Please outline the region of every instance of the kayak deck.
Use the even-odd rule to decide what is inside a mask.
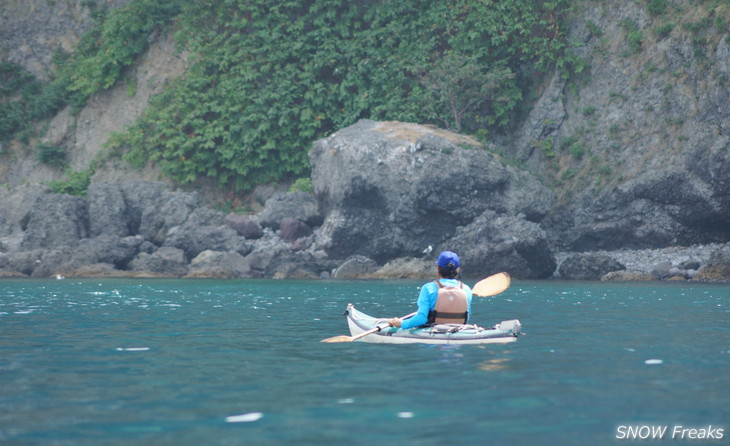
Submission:
[[[377,327],[382,327],[380,330],[362,337],[359,341],[374,343],[387,343],[400,344],[415,343],[438,344],[474,344],[505,343],[514,342],[521,333],[521,323],[517,320],[504,321],[491,328],[484,328],[469,324],[443,324],[414,328],[405,330],[387,325],[390,318],[375,318],[359,311],[352,304],[348,304],[345,314],[351,334],[355,336]]]

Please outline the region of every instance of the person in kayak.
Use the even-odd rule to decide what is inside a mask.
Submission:
[[[435,323],[452,323],[463,324],[468,321],[471,310],[472,292],[469,286],[462,283],[458,278],[461,272],[459,257],[456,253],[449,251],[444,251],[439,254],[436,264],[439,278],[422,286],[417,302],[418,310],[416,315],[407,319],[394,318],[389,321],[392,326],[407,329]]]

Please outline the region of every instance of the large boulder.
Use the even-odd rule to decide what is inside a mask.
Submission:
[[[128,267],[132,271],[148,272],[168,276],[180,277],[186,275],[188,272],[187,260],[182,249],[171,247],[162,247],[151,253],[143,252],[139,252],[135,258],[130,262]]]
[[[613,258],[607,255],[595,253],[572,253],[565,258],[558,270],[559,274],[562,279],[575,280],[600,280],[609,273],[619,271],[626,270],[626,267]]]
[[[28,213],[24,226],[25,237],[21,245],[21,250],[46,249],[58,246],[71,245],[88,236],[88,214],[86,202],[83,198],[64,194],[47,193],[39,196]]]
[[[162,244],[171,228],[183,225],[188,219],[192,212],[203,205],[197,193],[169,190],[168,186],[160,182],[138,181],[128,181],[119,184],[126,200],[130,223],[130,229],[133,234],[140,234],[147,240],[151,241],[158,245]]]
[[[515,216],[522,214],[527,221],[538,222],[549,210],[554,199],[553,194],[529,173],[501,164],[500,159],[476,140],[432,127],[405,123],[362,120],[357,123],[315,143],[310,153],[313,187],[325,221],[316,232],[315,249],[323,249],[333,258],[344,259],[356,254],[368,257],[380,263],[402,256],[418,256],[428,245],[437,246],[453,239],[459,227],[468,225],[489,209],[497,214]]]
[[[516,278],[531,279],[551,277],[556,267],[555,257],[548,246],[546,235],[539,225],[526,219],[524,215],[500,215],[489,209],[467,226],[460,227],[453,238],[446,243],[438,247],[437,252],[446,249],[455,251],[460,255],[463,273],[467,277],[484,277],[500,271],[507,271]]]
[[[280,223],[279,237],[286,242],[293,242],[303,237],[307,237],[312,235],[312,230],[306,223],[294,218],[283,218]]]
[[[317,202],[315,198],[312,194],[301,191],[281,193],[275,194],[265,202],[265,207],[257,216],[258,220],[262,226],[274,229],[278,228],[282,220],[286,218],[294,218],[305,223],[309,226],[319,226],[322,222],[322,217],[319,211]]]
[[[312,279],[322,277],[326,275],[328,262],[322,262],[315,253],[303,251],[284,251],[272,260],[266,271],[266,276],[278,279]]]
[[[332,272],[332,277],[339,279],[350,279],[367,277],[378,271],[378,266],[375,261],[364,256],[356,255],[346,260]]]
[[[697,280],[711,282],[725,282],[730,281],[730,245],[726,245],[726,246],[713,252],[709,260],[697,273],[694,278]]]
[[[291,246],[275,235],[271,229],[265,228],[263,237],[257,241],[252,250],[246,257],[251,269],[251,275],[254,277],[270,277],[278,258],[288,256],[291,252]]]
[[[91,237],[95,237],[101,235],[106,235],[123,237],[131,234],[130,225],[131,227],[130,215],[122,189],[116,184],[99,182],[101,183],[92,183],[89,187],[87,193],[87,198],[89,214],[89,232]]]
[[[98,264],[108,264],[119,270],[123,270],[136,254],[143,241],[142,236],[130,236],[121,238],[108,236],[101,236],[93,238],[83,238],[73,245],[58,246],[52,249],[44,249],[31,273],[32,277],[50,277],[58,274],[65,275],[72,275],[83,266]]]
[[[191,261],[187,277],[206,278],[243,278],[250,277],[251,269],[247,259],[235,251],[222,251],[204,250]]]
[[[46,186],[28,183],[24,183],[12,188],[1,187],[0,190],[0,218],[0,237],[6,236],[20,230],[23,222],[27,223],[27,217],[36,202],[38,198],[51,192],[50,188]]]
[[[374,272],[368,275],[368,277],[378,279],[426,279],[435,278],[437,274],[437,268],[433,258],[424,258],[404,257],[392,260],[380,267]]]
[[[33,203],[37,200],[37,196],[27,197],[28,201],[23,210],[20,210],[19,215],[13,215],[13,201],[22,202],[26,197],[24,196],[19,197],[13,194],[2,194],[2,188],[0,188],[0,203],[3,203],[0,207],[0,252],[16,251],[20,249],[25,237],[25,235],[22,224],[27,222],[27,216]]]
[[[139,234],[158,245],[162,244],[169,230],[184,223],[192,212],[202,205],[199,196],[195,193],[171,190],[164,183],[138,180],[114,183],[100,182],[92,183],[89,187],[87,195],[89,218],[89,236],[94,237],[101,235],[108,235],[120,237]]]
[[[228,214],[225,218],[224,222],[241,236],[247,239],[258,239],[264,236],[262,227],[256,219],[246,215]]]
[[[243,237],[239,236],[236,231],[224,223],[225,215],[221,212],[205,207],[194,209],[185,222],[169,229],[162,245],[182,249],[188,258],[193,259],[205,250],[217,251],[234,251],[246,256],[251,249]]]
[[[36,250],[24,251],[17,251],[0,254],[0,268],[7,273],[18,273],[27,276],[31,276],[35,269],[39,267],[42,261],[44,250],[40,249],[34,249]]]

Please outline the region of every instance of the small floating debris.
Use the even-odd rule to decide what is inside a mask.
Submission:
[[[415,417],[413,412],[400,412],[397,414],[398,418],[402,418],[407,419]]]
[[[147,351],[151,349],[148,347],[119,347],[115,349],[118,351]]]
[[[649,359],[645,361],[645,364],[650,365],[664,364],[662,359]]]
[[[354,403],[354,399],[352,398],[341,398],[343,399],[339,399],[338,402],[340,404],[352,404]]]
[[[231,416],[226,417],[225,421],[229,423],[248,422],[255,422],[263,417],[263,413],[259,412],[253,412],[249,413]]]

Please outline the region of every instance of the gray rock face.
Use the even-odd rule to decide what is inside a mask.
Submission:
[[[170,275],[178,277],[182,277],[188,273],[187,259],[183,250],[171,247],[162,247],[152,253],[139,252],[135,258],[129,263],[129,270],[136,271],[150,272],[163,275]]]
[[[726,30],[707,29],[706,53],[699,53],[691,32],[671,32],[652,41],[643,42],[640,49],[615,57],[615,50],[626,47],[624,25],[631,23],[647,36],[668,17],[650,15],[645,4],[620,2],[607,9],[603,5],[586,3],[570,24],[571,39],[582,44],[576,51],[587,63],[583,81],[573,84],[556,73],[548,82],[518,129],[505,140],[509,153],[536,172],[542,172],[560,179],[566,205],[556,209],[543,225],[554,248],[578,251],[627,248],[635,249],[726,242],[730,239],[730,119],[730,93],[726,84],[730,72],[728,35]],[[653,67],[637,76],[636,67]],[[581,148],[578,155],[570,153],[570,146]],[[692,13],[687,10],[676,17],[689,18]]]
[[[34,184],[23,184],[13,188],[0,188],[0,215],[0,220],[3,224],[0,227],[3,231],[0,235],[5,235],[11,233],[20,228],[21,224],[27,225],[27,218],[29,213],[39,197],[43,196],[51,192],[50,188],[46,186]]]
[[[576,253],[568,256],[560,265],[559,272],[561,278],[569,280],[599,280],[607,274],[612,272],[626,270],[625,266],[618,262],[610,256],[593,253]]]
[[[166,237],[169,230],[174,227],[182,225],[186,222],[193,211],[202,205],[197,194],[178,191],[172,191],[164,184],[159,182],[139,181],[129,181],[118,184],[125,199],[130,231],[142,235],[145,239],[160,245]]]
[[[95,275],[120,275],[124,272],[179,277],[188,273],[188,261],[208,250],[246,254],[252,249],[236,231],[224,223],[224,214],[201,204],[197,194],[170,190],[163,182],[127,181],[118,183],[92,183],[85,198],[40,191],[34,188],[20,187],[12,192],[5,192],[7,207],[0,214],[0,240],[6,252],[0,259],[0,268],[7,273],[15,272],[36,277],[46,277],[58,274],[71,275],[85,271]]]
[[[225,218],[224,222],[241,236],[247,239],[258,239],[264,236],[263,230],[258,221],[248,216],[244,215],[229,214]]]
[[[310,153],[314,191],[324,216],[324,223],[316,234],[315,248],[325,250],[331,257],[344,259],[357,254],[382,262],[405,255],[417,256],[428,246],[448,248],[460,228],[471,224],[487,210],[497,215],[515,216],[520,214],[528,221],[539,221],[548,211],[554,199],[552,193],[529,174],[503,165],[496,157],[474,140],[445,131],[413,124],[363,120],[315,143]],[[519,256],[532,254],[527,247]]]
[[[87,198],[89,213],[89,234],[93,237],[104,235],[123,237],[131,233],[130,227],[133,223],[130,218],[125,198],[123,192],[118,185],[114,185],[109,183],[94,183],[89,186],[87,193]]]
[[[548,246],[544,231],[536,223],[528,221],[522,216],[499,215],[493,211],[486,211],[469,225],[459,229],[450,244],[439,249],[451,249],[459,253],[462,263],[463,275],[470,277],[483,277],[499,271],[507,271],[516,277],[525,278],[540,278],[549,277],[555,269],[556,261]]]
[[[349,279],[365,277],[373,274],[378,268],[377,263],[373,260],[363,256],[354,256],[346,260],[333,271],[332,278]]]
[[[547,220],[556,235],[555,244],[572,250],[583,251],[602,249],[635,248],[657,248],[674,245],[686,245],[722,242],[730,239],[730,204],[728,200],[727,180],[717,175],[730,174],[729,163],[718,162],[713,172],[702,178],[689,171],[678,170],[658,172],[649,172],[636,179],[601,193],[597,198],[587,195],[563,212]]]
[[[140,234],[147,240],[160,245],[172,227],[183,225],[194,210],[202,205],[197,194],[170,190],[164,183],[143,181],[127,181],[118,183],[94,183],[90,185],[87,196],[89,215],[90,236],[109,235],[121,237],[132,234]]]
[[[306,224],[294,218],[286,218],[281,220],[280,225],[279,237],[286,242],[293,242],[303,237],[309,237],[312,233],[312,229]]]
[[[238,253],[234,251],[228,251],[224,252],[220,251],[205,250],[195,257],[190,264],[189,277],[220,278],[237,278],[250,277],[250,267],[248,261]]]
[[[38,77],[45,78],[50,69],[55,48],[62,48],[66,51],[73,50],[72,45],[84,31],[93,25],[94,21],[87,4],[81,0],[75,0],[48,3],[41,0],[3,1],[3,13],[0,19],[0,39],[9,52],[7,56],[9,61],[23,65],[29,71]],[[102,0],[97,6],[102,8],[118,6],[129,2],[127,0]]]
[[[286,218],[294,218],[310,226],[319,226],[322,222],[322,217],[319,211],[316,199],[312,194],[300,191],[295,192],[279,193],[275,194],[265,202],[265,208],[257,216],[258,220],[262,226],[275,229],[279,227],[282,220]]]
[[[79,197],[60,194],[46,194],[39,197],[29,212],[24,223],[25,237],[22,243],[22,250],[28,250],[60,246],[71,245],[88,236],[88,217],[86,201]]]
[[[202,207],[194,210],[185,222],[178,226],[173,227],[168,231],[162,246],[179,248],[185,252],[187,258],[192,259],[205,250],[219,251],[233,251],[246,255],[250,250],[244,239],[234,230],[224,223],[225,214],[206,207]]]
[[[726,282],[730,281],[730,245],[726,245],[726,246],[712,253],[712,254],[707,264],[700,269],[695,277],[697,280],[706,281],[722,281]]]

